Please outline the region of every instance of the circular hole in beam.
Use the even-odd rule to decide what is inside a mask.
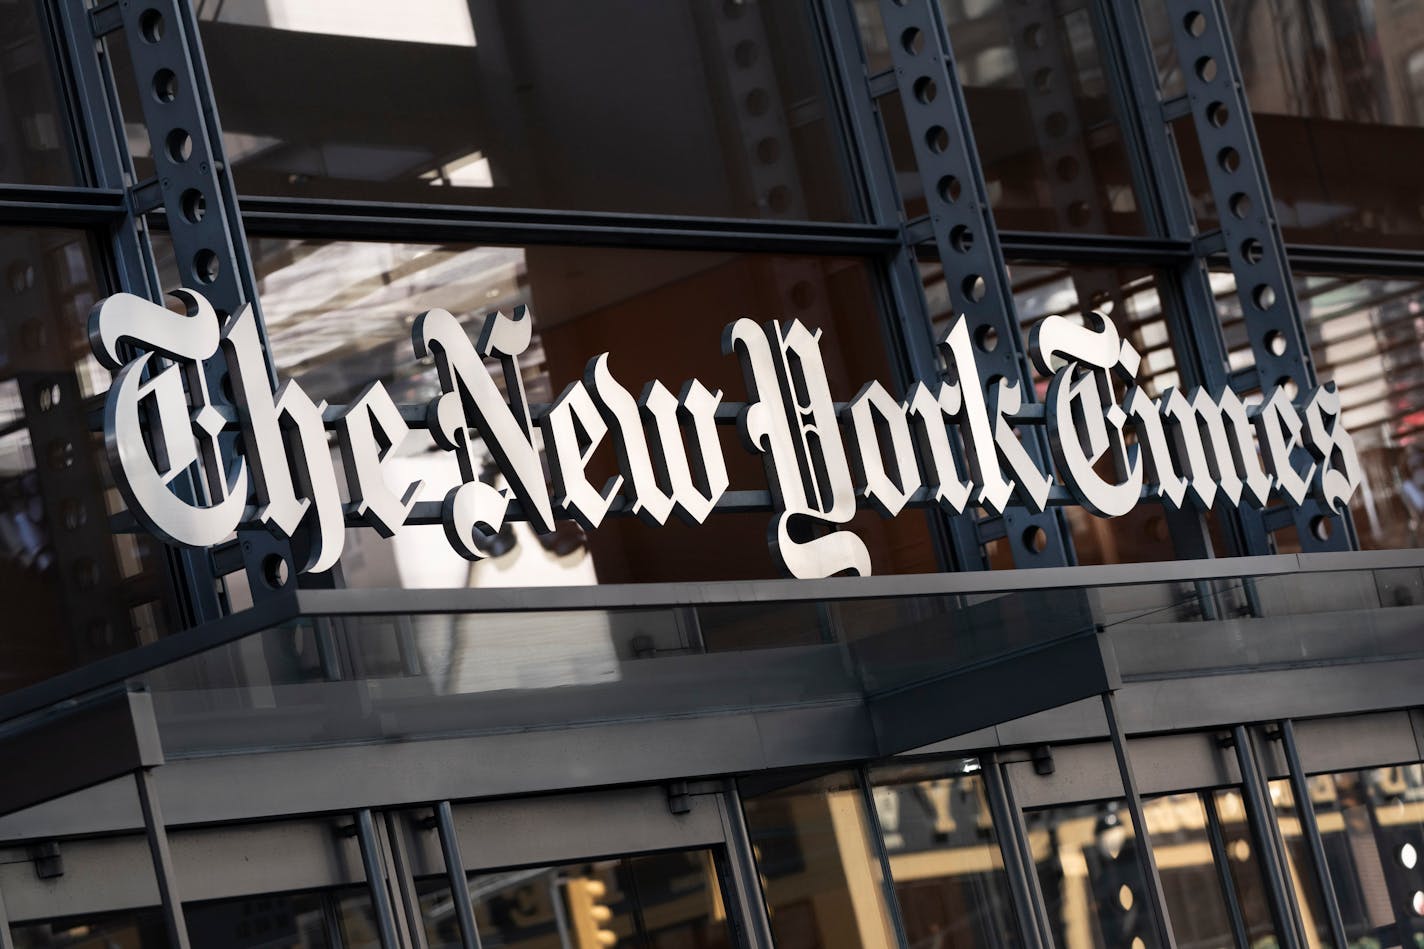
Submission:
[[[196,189],[186,189],[180,197],[180,208],[183,218],[192,223],[198,223],[202,221],[206,212],[206,197]]]
[[[220,262],[216,253],[210,249],[202,249],[194,256],[193,263],[195,277],[202,283],[211,284],[218,278],[221,268]]]
[[[165,148],[170,158],[176,162],[185,162],[191,157],[193,146],[192,137],[186,130],[179,128],[171,131],[165,141]]]
[[[142,38],[148,43],[158,43],[163,39],[165,32],[165,24],[163,16],[158,10],[150,8],[144,11],[139,18],[139,31]]]
[[[153,94],[158,101],[165,103],[173,102],[177,96],[177,82],[175,73],[171,70],[165,68],[158,71],[154,76],[152,83]]]

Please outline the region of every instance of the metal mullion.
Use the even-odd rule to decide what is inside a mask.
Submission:
[[[1187,244],[1191,253],[1160,271],[1159,294],[1176,367],[1184,386],[1201,385],[1215,391],[1231,386],[1228,351],[1207,267],[1196,245],[1194,217],[1173,131],[1163,116],[1155,57],[1137,0],[1111,0],[1092,6],[1099,33],[1104,39],[1104,61],[1121,119],[1121,125],[1143,217],[1149,229],[1164,239]],[[1163,507],[1178,555],[1195,559],[1213,555],[1205,514],[1188,507],[1175,510]],[[1229,543],[1240,553],[1269,553],[1270,547],[1259,512],[1241,509],[1220,518]]]
[[[56,2],[57,27],[63,33],[76,107],[82,115],[93,179],[103,191],[89,191],[92,201],[100,194],[117,196],[117,213],[105,215],[115,279],[111,285],[149,299],[162,299],[155,265],[142,216],[136,213],[126,187],[133,174],[122,130],[121,112],[111,70],[98,52],[100,43],[94,36],[89,15],[79,4]],[[168,613],[175,626],[189,627],[218,618],[222,614],[210,558],[203,550],[177,549],[165,545],[161,554],[165,564],[165,597]],[[201,491],[191,478],[184,476],[189,491]]]
[[[866,816],[866,826],[871,831],[869,844],[880,867],[882,897],[887,915],[899,948],[910,949],[900,908],[889,857],[874,800],[867,767],[862,766],[854,770],[862,807]]]
[[[1280,722],[1280,736],[1289,774],[1289,778],[1303,834],[1309,847],[1317,881],[1333,938],[1337,946],[1347,946],[1343,922],[1312,801],[1309,795],[1307,777],[1302,766],[1291,720],[1287,719]]]
[[[1424,252],[1413,250],[1315,245],[1288,243],[1285,248],[1292,271],[1324,271],[1334,274],[1389,277],[1418,278],[1424,275]],[[1224,254],[1220,261],[1225,262]]]
[[[1118,715],[1115,694],[1110,691],[1102,694],[1102,703],[1123,788],[1126,806],[1133,821],[1136,841],[1149,904],[1151,908],[1159,947],[1163,949],[1175,949],[1176,943],[1152,843],[1134,771]]]
[[[447,883],[450,889],[460,935],[462,949],[481,949],[481,942],[473,912],[471,899],[450,802],[446,800],[436,804],[434,818],[444,864]]]
[[[386,884],[386,877],[371,809],[363,808],[356,813],[356,833],[372,906],[373,914],[382,949],[406,949],[397,934],[390,894]]]
[[[390,871],[399,894],[397,905],[407,940],[412,949],[428,949],[419,900],[409,856],[401,831],[402,816],[389,811],[384,814],[383,826],[379,828],[379,836],[390,865]]]
[[[1280,940],[1287,949],[1300,949],[1310,943],[1292,894],[1289,863],[1269,795],[1269,790],[1260,768],[1249,726],[1237,726],[1232,729],[1232,742],[1242,780],[1242,791],[1248,822],[1268,891],[1270,905]]]
[[[148,768],[140,768],[134,771],[134,778],[166,929],[171,949],[189,949],[188,933],[181,900],[176,888],[175,870],[152,771]]]
[[[783,253],[860,254],[883,251],[899,244],[895,229],[879,224],[781,219],[752,219],[526,208],[505,209],[470,206],[280,198],[244,195],[241,199],[243,219],[252,232],[271,236],[457,242],[514,245],[571,243],[670,249],[713,249],[778,251]]]
[[[90,227],[110,225],[125,218],[124,190],[110,187],[67,187],[0,184],[0,223],[19,225]]]
[[[1249,934],[1246,926],[1230,868],[1229,855],[1226,849],[1223,830],[1213,790],[1197,792],[1207,818],[1207,834],[1210,847],[1234,940],[1238,949],[1250,949]]]
[[[221,136],[191,5],[184,0],[152,0],[143,4],[119,3],[115,23],[124,29],[155,169],[155,179],[130,192],[136,202],[142,191],[144,209],[155,200],[166,209],[180,277],[186,287],[200,288],[219,313],[236,314],[245,304],[252,307],[270,381],[275,386],[275,368],[266,348],[266,333],[253,289],[254,283]],[[255,602],[282,593],[266,579],[276,573],[266,565],[271,559],[281,558],[290,578],[297,575],[291,542],[262,529],[241,529],[239,549]],[[220,401],[222,366],[214,360],[205,371],[214,401]],[[164,69],[172,74],[172,95],[160,99],[151,86]]]
[[[1053,949],[1052,936],[1048,929],[1048,912],[1040,886],[1028,832],[1021,810],[1014,799],[1011,781],[998,754],[992,753],[981,758],[981,773],[986,783],[986,791],[1006,876],[1011,892],[1014,911],[1026,949]]]
[[[724,899],[729,898],[734,902],[738,919],[743,923],[747,949],[774,949],[774,942],[764,893],[739,794],[734,780],[723,781],[721,794],[715,795],[723,830],[726,860],[732,892],[723,892]]]

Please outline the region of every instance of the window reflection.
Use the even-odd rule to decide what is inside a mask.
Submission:
[[[1154,270],[1143,267],[1111,267],[1102,265],[1010,262],[1009,273],[1023,339],[1047,315],[1066,315],[1080,319],[1086,310],[1099,312],[1110,318],[1121,337],[1131,343],[1142,358],[1135,383],[1155,399],[1167,388],[1183,385],[1177,366],[1177,341],[1170,336]],[[1175,559],[1182,555],[1173,541],[1173,525],[1160,503],[1141,503],[1125,515],[1110,520],[1096,517],[1078,506],[1065,507],[1079,564],[1138,562]],[[927,262],[921,264],[921,276],[936,338],[948,331],[956,317],[939,263]],[[1009,566],[1007,546],[999,542],[989,548],[995,565]],[[1036,400],[1044,401],[1049,380],[1035,375]],[[1119,395],[1123,395],[1123,382],[1114,380]]]
[[[591,4],[562,0],[419,0],[409,3],[290,0],[230,0],[198,6],[203,41],[238,188],[249,194],[786,219],[847,219],[853,216],[823,91],[814,28],[803,4],[709,0],[656,4]]]
[[[1365,477],[1350,506],[1361,546],[1369,550],[1424,546],[1424,398],[1424,281],[1404,278],[1363,278],[1318,274],[1296,274],[1294,283],[1318,380],[1338,385],[1345,425],[1353,436]],[[1211,277],[1233,370],[1251,365],[1253,359],[1232,275],[1218,272]]]
[[[1424,824],[1424,765],[1412,764],[1314,776],[1307,783],[1311,806],[1319,828],[1332,887],[1350,947],[1414,947],[1424,944]],[[1311,945],[1329,945],[1330,937],[1324,922],[1323,904],[1313,862],[1302,838],[1297,806],[1287,781],[1275,781],[1270,788],[1304,912],[1315,919]]]
[[[737,318],[799,320],[819,330],[833,396],[846,400],[872,378],[896,391],[871,272],[861,259],[543,246],[527,248],[254,238],[251,243],[262,303],[279,376],[297,379],[313,397],[345,404],[371,380],[382,380],[399,403],[424,403],[440,391],[433,364],[416,362],[409,332],[416,315],[435,306],[447,309],[470,327],[490,311],[527,304],[534,316],[534,340],[521,362],[527,394],[532,403],[551,402],[598,354],[609,351],[611,371],[634,391],[657,378],[675,392],[685,380],[697,379],[732,403],[747,398],[739,361],[721,352],[722,328]],[[406,526],[389,542],[368,530],[348,531],[343,568],[350,586],[507,586],[660,580],[750,579],[779,575],[765,542],[768,513],[715,514],[696,529],[673,521],[653,528],[632,517],[611,517],[588,535],[568,521],[556,533],[537,537],[522,523],[510,527],[497,539],[494,555],[471,566],[450,549],[440,526]],[[878,573],[937,570],[926,514],[910,510],[889,521],[866,509],[850,525],[867,542]],[[456,461],[421,432],[410,436],[394,466],[400,476],[425,481],[423,500],[439,500],[459,479]],[[719,427],[732,490],[767,488],[760,458],[741,447],[734,426]],[[606,440],[595,452],[590,479],[599,484],[616,470],[614,450]],[[171,270],[171,248],[160,245],[161,269]]]
[[[986,949],[1024,945],[1013,914],[1013,903],[977,759],[965,759],[928,766],[885,767],[872,770],[873,799],[909,949]]]
[[[966,98],[975,141],[998,226],[1005,229],[1134,234],[1142,231],[1125,152],[1108,93],[1087,3],[1031,4],[993,0],[941,0],[940,4]],[[887,96],[882,105],[908,216],[924,213],[924,197],[919,187],[902,109]],[[860,19],[871,66],[889,65],[883,23],[862,9]]]
[[[0,73],[5,79],[0,85],[0,182],[49,185],[75,184],[77,180],[67,116],[61,110],[56,77],[47,39],[38,17],[39,2],[35,0],[0,0],[0,22],[4,23],[4,43],[0,45]]]
[[[1025,821],[1054,940],[1059,949],[1146,949],[1157,945],[1146,889],[1141,856],[1131,819],[1121,799],[1099,803],[1067,805],[1025,812]]]
[[[67,230],[0,228],[0,265],[5,303],[0,320],[0,598],[27,622],[8,625],[0,637],[0,691],[8,691],[150,639],[167,629],[168,620],[161,607],[163,556],[160,544],[146,535],[112,532],[108,519],[123,506],[104,463],[101,438],[90,430],[89,414],[110,380],[90,354],[85,328],[89,309],[103,292],[87,234]]]
[[[766,788],[744,780],[742,792],[749,836],[754,849],[775,942],[782,949],[889,949],[897,944],[885,909],[880,864],[870,841],[871,827],[855,774],[844,772],[781,787]]]
[[[1424,232],[1424,193],[1413,158],[1424,145],[1424,113],[1418,93],[1424,49],[1424,9],[1417,4],[1383,0],[1339,3],[1328,0],[1226,0],[1225,9],[1270,180],[1277,215],[1287,240],[1312,243],[1413,247]],[[1147,4],[1164,88],[1169,95],[1181,89],[1180,65],[1170,52],[1169,23],[1161,0]],[[1205,177],[1188,168],[1190,182],[1199,197],[1208,190]],[[1195,147],[1195,142],[1181,142],[1184,154]]]
[[[114,949],[163,949],[169,945],[164,924],[159,910],[154,908],[137,911],[15,925],[10,929],[15,949]]]
[[[184,910],[191,944],[209,949],[330,949],[335,945],[326,928],[326,902],[332,897],[317,893],[271,894],[258,897],[218,901],[185,906]]]
[[[468,888],[482,949],[732,949],[726,910],[711,851],[693,850],[620,858],[548,868],[534,868],[469,875]],[[428,949],[458,949],[462,945],[449,887],[443,880],[428,880],[418,885],[422,921]]]
[[[1167,795],[1144,802],[1144,812],[1175,938],[1180,949],[1243,949],[1272,946],[1278,941],[1259,861],[1252,841],[1242,797],[1237,789]]]

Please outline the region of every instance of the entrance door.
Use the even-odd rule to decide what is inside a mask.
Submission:
[[[458,949],[475,944],[492,949],[753,949],[754,916],[760,906],[741,846],[727,844],[739,819],[720,790],[698,794],[676,786],[623,789],[452,806],[445,815],[439,809],[405,811],[385,823],[394,872],[407,864],[409,872],[390,876],[393,908],[415,949]],[[457,895],[462,883],[469,896],[469,918]],[[475,939],[466,938],[472,922]]]
[[[1263,837],[1250,782],[1243,783],[1232,742],[1222,735],[1190,734],[1128,742],[1155,869],[1155,879],[1109,743],[1054,747],[1051,757],[1007,762],[998,765],[1022,817],[1020,851],[1038,893],[1037,943],[1061,949],[1164,949],[1165,936],[1154,907],[1164,904],[1175,946],[1248,949],[1264,945],[1295,946],[1297,938],[1284,889],[1272,889],[1271,881],[1283,861],[1267,827]],[[1160,885],[1160,902],[1152,890]]]
[[[453,803],[221,827],[169,828],[175,881],[190,946],[213,949],[768,949],[765,918],[737,809],[720,785],[674,784],[496,801]],[[65,840],[55,845],[49,879],[40,879],[41,866],[19,863],[0,875],[0,893],[10,910],[12,944],[27,949],[158,948],[170,945],[142,841],[111,837]]]

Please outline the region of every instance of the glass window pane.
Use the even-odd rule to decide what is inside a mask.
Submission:
[[[726,907],[710,850],[690,850],[626,857],[561,866],[470,874],[468,884],[482,949],[731,949]],[[444,880],[430,880],[420,885],[423,928],[430,949],[459,949],[459,929]]]
[[[1231,949],[1239,945],[1237,926],[1247,946],[1259,946],[1263,940],[1277,940],[1261,870],[1251,841],[1240,793],[1234,789],[1169,795],[1144,802],[1145,814],[1176,942],[1180,949]],[[1229,880],[1230,894],[1241,917],[1235,921],[1222,878],[1223,872]],[[1220,849],[1214,843],[1208,807],[1214,808]]]
[[[49,42],[38,14],[40,0],[0,0],[0,20],[4,25],[4,42],[0,49],[0,137],[0,181],[45,185],[66,185],[78,183],[78,173],[74,163],[70,126],[57,91],[57,79]]]
[[[16,925],[10,930],[16,949],[115,949],[165,949],[169,944],[160,911],[156,907],[137,911]]]
[[[1309,843],[1305,836],[1290,783],[1286,778],[1269,782],[1269,791],[1281,837],[1284,843],[1291,887],[1306,934],[1310,949],[1333,946],[1333,941],[1325,899],[1319,884],[1315,863],[1311,855]]]
[[[1408,548],[1424,545],[1424,344],[1424,280],[1405,278],[1366,278],[1318,273],[1296,273],[1293,281],[1317,378],[1338,386],[1345,428],[1352,434],[1364,478],[1349,505],[1361,547],[1368,549]],[[1251,364],[1252,357],[1232,274],[1217,272],[1211,274],[1233,370]],[[1294,544],[1293,530],[1276,535],[1284,553]]]
[[[743,782],[742,793],[749,836],[755,852],[774,938],[778,949],[888,949],[897,945],[885,907],[881,866],[871,842],[869,818],[854,773],[844,772],[765,791]]]
[[[1311,0],[1259,3],[1248,0],[1226,0],[1224,7],[1269,178],[1277,216],[1287,241],[1415,248],[1424,232],[1424,191],[1413,158],[1424,146],[1424,108],[1420,82],[1424,75],[1424,11],[1418,4],[1388,0],[1362,0],[1352,3]],[[1170,21],[1160,0],[1151,0],[1148,17],[1166,94],[1178,94],[1184,86],[1168,32]],[[1194,135],[1189,141],[1178,127],[1179,143],[1199,210],[1209,206],[1208,187]]]
[[[968,3],[940,0],[964,89],[975,139],[998,226],[1003,229],[1135,234],[1142,231],[1125,149],[1111,103],[1088,4],[1082,2],[1025,4],[1003,0]]]
[[[1030,811],[1025,814],[1030,843],[1055,942],[1059,949],[1148,949],[1157,945],[1140,854],[1129,813],[1121,799],[1097,803],[1075,804]]]
[[[191,945],[208,949],[330,949],[332,944],[327,935],[322,895],[318,893],[268,894],[260,897],[186,905],[184,909]]]
[[[559,0],[415,0],[398,4],[341,0],[231,0],[200,7],[203,41],[238,189],[249,194],[761,218],[846,220],[856,215],[837,155],[832,106],[823,89],[816,34],[806,4],[693,0],[665,3],[592,4]]]
[[[1091,310],[1107,315],[1122,338],[1131,343],[1142,359],[1135,383],[1148,395],[1156,399],[1168,388],[1182,386],[1177,354],[1181,341],[1171,337],[1160,297],[1158,273],[1150,267],[1116,267],[1091,264],[1009,261],[1009,274],[1023,338],[1027,341],[1034,326],[1048,315],[1080,316]],[[1172,534],[1173,526],[1185,525],[1186,517],[1171,521],[1161,503],[1143,502],[1124,515],[1110,519],[1096,517],[1086,509],[1072,504],[1063,508],[1073,534],[1079,564],[1129,563],[1177,559],[1180,555]],[[923,262],[920,269],[935,338],[948,331],[957,317],[939,263]],[[1007,542],[998,540],[988,547],[995,566],[1011,566]],[[1036,400],[1045,401],[1049,380],[1035,374]],[[1119,399],[1125,395],[1125,383],[1115,376],[1113,383]],[[1206,512],[1214,541],[1221,544],[1213,517]]]
[[[89,310],[104,291],[87,233],[65,230],[0,227],[0,292],[5,302],[0,315],[0,544],[0,598],[27,622],[8,625],[0,637],[0,692],[11,690],[161,635],[169,626],[161,604],[165,554],[159,542],[142,533],[113,533],[108,519],[123,507],[103,459],[102,436],[90,430],[90,411],[97,410],[110,379],[89,353],[86,325]]]
[[[339,929],[341,946],[345,949],[382,949],[379,925],[376,919],[374,906],[368,888],[353,889],[336,898],[336,916]]]
[[[1424,786],[1424,765],[1411,764],[1314,776],[1308,785],[1347,939],[1352,946],[1373,939],[1378,945],[1414,947],[1424,943]]]
[[[722,353],[722,329],[738,317],[796,319],[822,332],[821,345],[833,397],[847,401],[869,380],[879,380],[896,393],[872,271],[863,259],[547,246],[507,247],[254,239],[252,248],[271,345],[281,378],[296,378],[312,397],[346,404],[370,381],[381,379],[400,403],[425,403],[440,391],[434,365],[416,360],[409,330],[416,315],[435,306],[447,309],[472,328],[489,311],[527,304],[534,317],[534,341],[521,360],[528,399],[548,404],[583,374],[590,359],[608,351],[610,371],[634,394],[655,379],[677,393],[685,380],[696,379],[732,403],[748,398],[738,358]],[[653,527],[635,517],[613,516],[587,534],[569,521],[555,534],[536,537],[526,524],[511,526],[500,541],[499,554],[471,566],[450,548],[439,525],[406,526],[389,542],[369,530],[348,531],[344,579],[353,586],[460,586],[765,578],[780,575],[765,542],[769,513],[715,514],[695,529],[673,519]],[[910,509],[889,520],[867,508],[849,524],[869,548],[878,573],[923,572],[938,569],[926,513]],[[439,500],[459,481],[456,459],[420,432],[403,445],[400,472],[425,481],[421,500]],[[761,457],[743,448],[733,425],[718,428],[732,490],[767,488]],[[617,469],[614,448],[607,439],[595,450],[590,480],[601,485]],[[680,343],[665,345],[674,331]]]
[[[965,759],[928,765],[883,767],[871,770],[873,798],[908,945],[913,949],[984,949],[1024,945],[1015,920],[1010,891],[978,761]]]

